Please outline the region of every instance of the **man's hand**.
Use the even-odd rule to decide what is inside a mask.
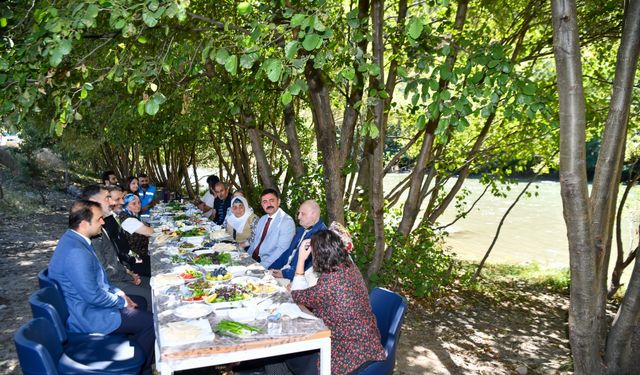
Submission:
[[[116,294],[124,298],[126,302],[126,307],[129,308],[137,308],[138,306],[135,302],[128,297],[122,290],[121,290],[116,293]]]
[[[133,272],[129,271],[128,272],[132,279],[131,281],[135,286],[140,285],[142,281],[139,275]]]
[[[283,275],[281,270],[271,270],[271,273],[273,277],[278,278],[283,278]]]

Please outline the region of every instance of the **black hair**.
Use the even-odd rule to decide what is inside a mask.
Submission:
[[[83,189],[81,194],[81,198],[87,200],[97,195],[103,190],[108,190],[106,186],[105,185],[97,184],[94,184],[87,186]]]
[[[121,186],[117,185],[108,185],[110,186],[105,186],[105,187],[109,192],[116,191],[122,192],[123,190],[123,188]]]
[[[261,198],[265,196],[265,195],[272,194],[277,198],[280,199],[280,195],[278,191],[276,189],[270,188],[268,188],[263,190],[260,196]]]
[[[148,175],[144,173],[141,173],[138,175],[138,179],[142,177],[147,178],[148,178]]]
[[[82,222],[85,221],[91,222],[93,218],[93,208],[97,208],[101,210],[101,206],[98,203],[84,199],[81,199],[74,202],[69,210],[69,219],[68,226],[70,229],[77,230]]]
[[[109,180],[109,176],[112,175],[116,175],[114,171],[111,170],[107,170],[102,173],[102,182],[107,181]]]
[[[208,185],[212,185],[215,186],[220,180],[218,176],[216,175],[211,175],[209,176],[208,176],[206,181]]]
[[[337,234],[332,231],[327,229],[316,232],[311,238],[311,246],[313,250],[313,265],[314,271],[320,274],[334,272],[341,266],[349,267],[353,264],[349,257],[343,241]]]

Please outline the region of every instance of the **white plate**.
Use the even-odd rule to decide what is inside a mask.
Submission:
[[[188,319],[193,319],[202,317],[209,314],[214,310],[211,306],[204,304],[189,304],[187,305],[182,305],[174,310],[174,315],[175,315],[181,318]]]
[[[231,273],[235,276],[241,276],[245,275],[247,268],[246,266],[227,266],[227,271]]]

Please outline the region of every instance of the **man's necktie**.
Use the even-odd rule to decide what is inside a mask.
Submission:
[[[260,262],[260,258],[259,253],[261,245],[263,242],[267,234],[272,219],[273,218],[269,217],[264,227],[260,240],[253,253],[252,257],[255,261]]]

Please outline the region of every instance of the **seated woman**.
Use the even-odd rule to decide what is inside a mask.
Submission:
[[[331,332],[331,374],[348,374],[366,366],[370,362],[384,360],[386,355],[382,346],[380,336],[370,304],[367,290],[364,280],[357,267],[350,259],[344,242],[339,235],[330,230],[320,230],[309,239],[302,242],[299,249],[299,256],[296,268],[296,275],[292,283],[292,297],[296,303],[305,305],[318,317],[322,319]],[[294,374],[318,374],[318,351],[309,354],[290,358],[284,361]],[[304,262],[313,253],[313,267],[318,276],[317,284],[309,289],[304,274]]]
[[[248,247],[254,234],[258,217],[254,214],[253,210],[249,205],[247,200],[242,196],[234,196],[231,201],[230,213],[225,217],[226,230],[242,248]]]
[[[137,177],[135,176],[129,176],[126,181],[126,186],[125,184],[124,188],[127,193],[137,194],[139,187],[139,182]]]
[[[123,212],[120,214],[121,226],[124,231],[132,251],[143,260],[143,263],[148,263],[149,259],[148,249],[149,237],[154,232],[152,228],[140,220],[139,215],[141,208],[141,203],[139,197],[134,194],[130,193],[124,196]]]

